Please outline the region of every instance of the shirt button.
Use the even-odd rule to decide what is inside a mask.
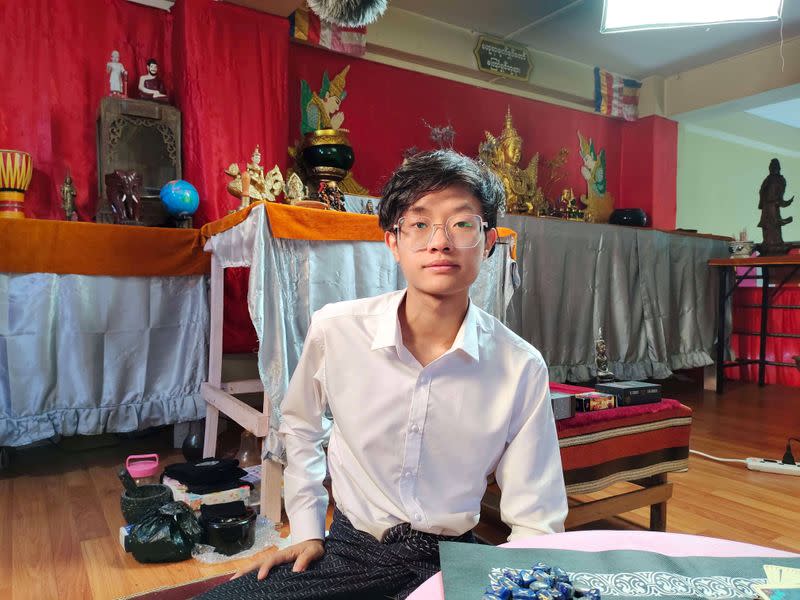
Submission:
[[[406,471],[404,475],[405,475],[406,478],[410,478],[412,475],[413,474],[412,471],[408,470],[409,471]]]
[[[415,424],[413,426],[412,424],[411,431],[415,433],[416,433],[419,431],[419,427]]]
[[[414,516],[415,521],[420,521],[422,520],[422,516],[418,513],[417,512]]]

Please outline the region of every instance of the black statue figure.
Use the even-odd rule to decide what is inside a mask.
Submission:
[[[761,255],[779,255],[786,254],[791,246],[783,241],[781,227],[792,222],[794,217],[781,218],[780,209],[788,207],[793,202],[794,196],[788,200],[783,199],[786,186],[786,180],[780,173],[781,168],[778,159],[772,159],[769,166],[769,174],[763,181],[759,191],[759,203],[758,207],[761,211],[761,217],[757,227],[762,228],[763,240],[759,250]]]

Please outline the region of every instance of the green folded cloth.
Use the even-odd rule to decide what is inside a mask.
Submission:
[[[800,568],[800,558],[754,557],[673,557],[651,552],[627,550],[592,552],[564,550],[505,548],[475,544],[440,542],[441,563],[446,600],[462,600],[479,599],[487,586],[492,569],[511,569],[530,568],[536,561],[565,569],[576,586],[599,589],[603,599],[658,598],[673,600],[692,598],[755,598],[754,585],[767,583],[763,565],[767,564]]]

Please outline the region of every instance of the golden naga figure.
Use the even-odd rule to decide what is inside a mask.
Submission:
[[[505,127],[496,139],[489,131],[485,132],[486,140],[479,145],[479,157],[486,164],[500,177],[506,191],[506,208],[508,212],[536,215],[546,214],[547,203],[541,189],[537,184],[539,154],[534,154],[525,170],[518,167],[522,151],[522,139],[514,127],[510,107],[505,118]]]
[[[244,185],[245,189],[243,194],[243,175],[237,163],[233,163],[223,172],[233,179],[228,184],[226,189],[232,195],[242,201],[239,209],[247,207],[252,200],[260,200],[275,201],[277,196],[283,191],[284,187],[283,177],[277,165],[265,175],[264,168],[260,165],[261,157],[259,146],[256,146],[250,161],[246,166],[248,185]]]

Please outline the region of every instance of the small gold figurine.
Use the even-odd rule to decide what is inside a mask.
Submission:
[[[299,176],[295,173],[292,173],[289,177],[285,187],[285,197],[288,203],[294,204],[298,201],[303,200],[307,197],[306,188]]]
[[[261,165],[261,156],[258,144],[251,156],[251,160],[246,166],[246,172],[249,177],[249,193],[243,194],[242,171],[237,163],[231,163],[224,173],[232,178],[226,188],[229,193],[241,201],[240,205],[236,210],[246,208],[252,200],[260,200],[275,201],[276,197],[282,193],[284,188],[284,182],[283,177],[277,165],[265,175],[264,169]]]
[[[560,202],[561,206],[562,218],[574,221],[585,221],[586,218],[585,213],[578,205],[578,201],[575,196],[572,188],[565,188],[562,193]]]
[[[521,169],[517,166],[521,158],[523,140],[514,127],[510,107],[505,118],[504,128],[499,137],[495,138],[489,131],[485,132],[486,140],[479,145],[479,156],[500,178],[503,183],[506,194],[506,207],[509,212],[537,215],[546,213],[547,204],[542,191],[537,184],[539,154],[534,154],[525,170]]]
[[[60,187],[60,193],[62,201],[62,205],[66,220],[71,221],[78,221],[78,216],[75,207],[75,197],[78,195],[73,183],[69,169],[68,169],[63,183]]]

